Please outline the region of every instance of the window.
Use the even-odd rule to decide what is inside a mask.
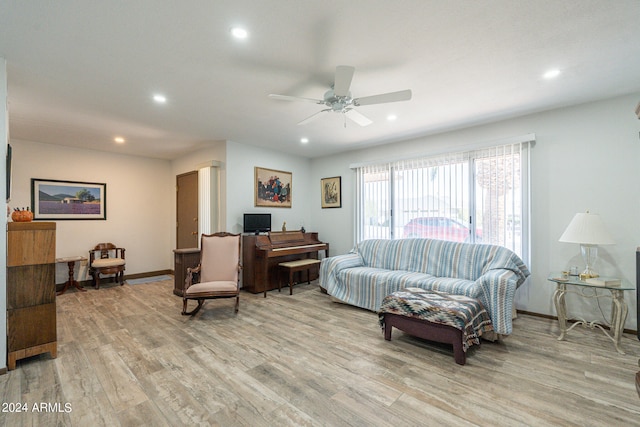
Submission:
[[[357,189],[358,195],[356,236],[358,241],[373,238],[398,238],[425,237],[464,242],[478,242],[496,244],[510,248],[525,260],[528,256],[528,158],[529,142],[514,143],[471,151],[398,161],[382,164],[357,167]]]

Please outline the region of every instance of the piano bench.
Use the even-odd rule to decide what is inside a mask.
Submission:
[[[292,295],[293,279],[294,273],[301,271],[307,271],[307,283],[310,283],[310,271],[313,266],[319,265],[321,261],[317,259],[301,259],[299,260],[284,262],[278,264],[282,271],[288,272],[288,283],[290,290],[290,295]],[[278,291],[281,292],[281,280],[278,280]],[[264,295],[266,298],[266,289]]]

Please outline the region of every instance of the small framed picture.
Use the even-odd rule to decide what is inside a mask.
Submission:
[[[341,208],[341,177],[340,176],[336,177],[322,178],[321,180],[321,208]]]

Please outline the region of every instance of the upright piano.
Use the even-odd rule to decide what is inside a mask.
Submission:
[[[329,244],[319,241],[317,232],[305,233],[301,231],[292,231],[288,232],[272,232],[267,235],[243,235],[243,289],[253,293],[259,293],[277,288],[279,277],[278,264],[282,262],[308,258],[318,259],[318,251],[324,251],[325,257],[329,256]],[[310,272],[310,279],[315,280],[318,276],[318,268]]]

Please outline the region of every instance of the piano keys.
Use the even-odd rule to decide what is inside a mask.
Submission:
[[[305,233],[297,231],[289,232],[273,232],[266,235],[243,235],[243,284],[243,289],[253,293],[259,293],[278,288],[278,280],[285,280],[279,277],[278,263],[308,258],[318,259],[318,251],[324,251],[324,255],[328,258],[329,244],[319,241],[317,232]],[[310,279],[315,280],[318,276],[318,267],[314,272],[312,268]]]

